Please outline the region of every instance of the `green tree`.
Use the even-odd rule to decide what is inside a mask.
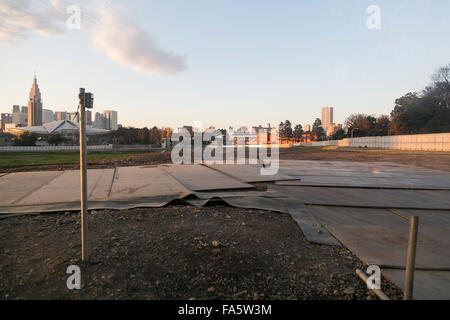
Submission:
[[[410,92],[399,98],[395,100],[395,105],[393,110],[391,113],[391,118],[392,120],[389,127],[390,133],[395,135],[402,134],[407,132],[406,124],[407,120],[407,116],[406,115],[411,106],[416,103],[419,98],[418,94],[414,92],[414,93]]]
[[[150,133],[147,127],[143,127],[145,128],[138,129],[137,136],[138,134],[137,139],[140,144],[146,144],[146,145],[150,143]]]
[[[301,139],[304,132],[303,129],[302,125],[299,124],[294,127],[293,136],[296,139]]]
[[[51,145],[53,145],[57,146],[64,141],[63,137],[59,134],[52,134],[47,138],[47,142]]]
[[[38,138],[38,136],[36,133],[24,132],[17,138],[16,139],[14,143],[15,146],[35,146]]]
[[[284,138],[285,136],[285,127],[284,122],[281,122],[279,125],[278,133],[280,138]]]
[[[292,124],[291,123],[289,120],[286,120],[284,123],[284,137],[287,138],[292,138],[293,136]]]
[[[373,133],[374,136],[385,136],[389,134],[390,119],[389,116],[385,115],[380,115],[376,120],[375,127]]]
[[[389,126],[389,132],[396,135],[401,134],[433,133],[450,132],[450,64],[440,68],[432,75],[432,83],[419,94],[415,93],[408,93],[396,100],[394,108],[391,114],[391,122]]]
[[[321,120],[318,118],[317,118],[314,123],[312,127],[311,134],[311,136],[315,138],[315,140],[320,140],[324,138],[325,134],[324,129],[323,129]]]
[[[345,131],[343,129],[339,129],[338,131],[331,136],[331,140],[341,140],[345,138]]]
[[[159,144],[161,141],[161,133],[159,129],[155,126],[150,130],[149,135],[150,143],[153,144]]]

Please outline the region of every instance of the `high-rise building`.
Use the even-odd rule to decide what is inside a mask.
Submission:
[[[21,112],[24,113],[28,114],[28,107],[24,106],[21,107]]]
[[[17,128],[18,127],[26,127],[28,123],[28,114],[23,112],[14,112],[12,115],[12,124],[15,124]]]
[[[18,105],[13,105],[13,113],[21,112],[20,111],[20,106]]]
[[[11,124],[12,122],[12,114],[8,113],[3,113],[0,115],[1,123],[1,129],[4,130],[5,130],[5,125],[7,124]]]
[[[93,127],[96,128],[101,129],[105,129],[105,117],[101,114],[97,112],[95,115],[95,117]]]
[[[92,126],[92,112],[90,110],[86,110],[86,125]]]
[[[321,122],[322,120],[322,127],[324,128],[325,132],[329,126],[333,123],[333,107],[332,107],[327,106],[322,108],[322,117]]]
[[[35,75],[33,81],[33,82],[29,97],[28,106],[28,126],[41,126],[42,124],[42,109],[43,109],[42,105],[41,94],[37,83],[37,79]]]
[[[107,110],[105,112],[104,110],[104,115],[106,124],[106,128],[104,129],[111,130],[117,130],[118,128],[118,115],[117,111]]]
[[[48,123],[54,121],[54,114],[52,110],[44,109],[43,111],[42,122],[43,124]]]
[[[58,121],[65,120],[70,120],[70,114],[64,111],[58,111],[54,113],[54,120]]]
[[[327,130],[326,134],[327,136],[331,136],[335,134],[339,129],[342,129],[342,125],[340,124],[336,124],[334,123],[330,125]]]

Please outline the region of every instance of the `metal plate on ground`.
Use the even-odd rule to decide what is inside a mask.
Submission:
[[[157,196],[167,195],[188,194],[190,191],[160,167],[121,167],[117,169],[112,187],[108,199],[111,200],[122,200],[134,198],[156,197]]]
[[[417,271],[416,269],[414,276],[414,281],[413,300],[450,300],[450,271]],[[401,288],[404,288],[405,274],[405,270],[382,269],[382,276],[387,278]]]
[[[80,201],[80,172],[72,170],[70,171],[65,171],[47,184],[35,190],[35,191],[19,202],[16,203],[19,205],[42,204],[48,203],[63,202],[73,202]],[[92,169],[88,171],[88,200],[106,200],[109,192],[113,177],[114,169]]]
[[[45,171],[43,172],[24,172],[8,174],[0,178],[0,205],[11,205],[21,201],[29,195],[64,173],[61,171]]]
[[[270,182],[284,180],[293,180],[294,178],[290,176],[284,174],[280,172],[274,175],[261,175],[261,165],[235,164],[222,164],[220,165],[208,165],[208,166],[225,174],[235,178],[241,181],[249,183],[264,182]]]
[[[336,238],[366,263],[401,268],[405,267],[409,232],[409,222],[388,210],[378,209],[344,208],[332,207],[308,206],[311,212],[330,232]],[[434,226],[419,225],[416,261],[417,268],[450,269],[450,256],[447,251],[450,246],[450,225]]]
[[[309,242],[319,244],[329,245],[336,246],[342,246],[328,231],[320,222],[303,203],[293,200],[284,200],[285,204],[291,217],[294,219]]]
[[[298,200],[306,204],[317,205],[360,207],[395,208],[422,209],[429,209],[450,210],[450,191],[438,190],[395,190],[373,189],[318,187],[292,186],[281,186],[271,185],[268,190],[274,190],[286,195],[290,198]]]
[[[363,162],[341,161],[321,161],[299,160],[280,160],[280,172],[295,177],[301,177],[301,182],[283,183],[283,184],[336,186],[375,187],[430,189],[437,189],[450,190],[450,172],[388,162]]]
[[[202,165],[165,165],[161,167],[179,182],[192,191],[211,191],[237,189],[254,189],[255,187],[249,184],[242,182]]]

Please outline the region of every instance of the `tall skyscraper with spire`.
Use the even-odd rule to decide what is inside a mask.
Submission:
[[[42,124],[42,112],[43,108],[42,104],[41,95],[37,82],[36,74],[34,77],[33,82],[29,97],[28,106],[28,126],[41,126]]]

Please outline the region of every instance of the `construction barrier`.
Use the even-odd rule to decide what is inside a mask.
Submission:
[[[333,146],[358,148],[381,149],[406,150],[421,151],[450,151],[450,133],[441,133],[437,134],[426,134],[410,135],[388,136],[365,137],[351,138],[347,138],[342,140],[322,141],[302,144],[302,146]]]
[[[62,152],[75,151],[79,151],[79,146],[2,146],[0,148],[0,152]],[[87,146],[87,150],[92,151],[104,151],[113,150],[113,144],[107,145],[95,145]]]

